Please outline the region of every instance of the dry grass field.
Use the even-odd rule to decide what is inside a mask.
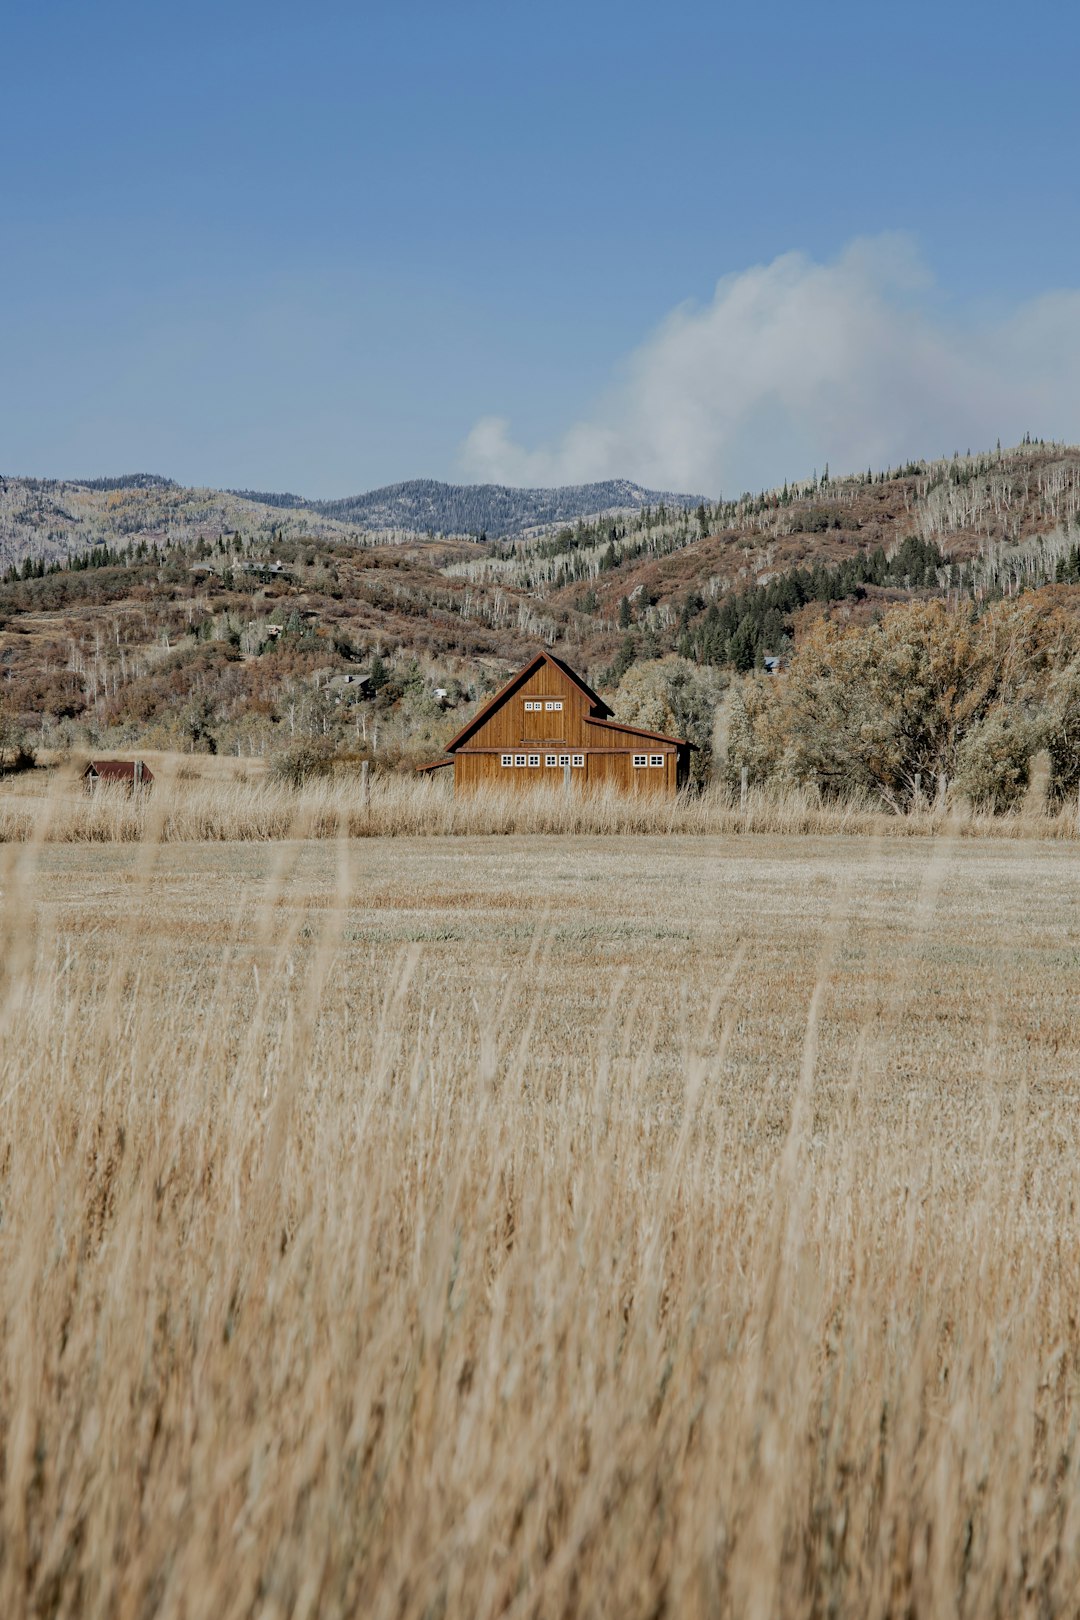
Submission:
[[[1075,843],[958,838],[514,834],[313,840],[183,841],[54,842],[41,815],[0,856],[0,1612],[15,1617],[563,1617],[1051,1616],[1080,1613],[1080,934]]]
[[[624,794],[612,788],[566,794],[560,788],[454,794],[450,775],[374,774],[366,791],[356,769],[312,780],[298,788],[272,778],[263,761],[143,753],[155,775],[153,791],[132,797],[125,789],[103,786],[90,796],[81,789],[79,761],[50,761],[47,767],[0,779],[0,845],[13,842],[154,843],[334,838],[345,831],[354,838],[527,834],[601,835],[858,834],[896,839],[947,832],[954,836],[1071,841],[1080,838],[1080,804],[1047,802],[1045,775],[1039,775],[1022,807],[1006,816],[981,812],[951,795],[945,806],[923,800],[917,809],[898,815],[878,801],[855,796],[828,803],[804,789],[753,789],[742,802],[721,780],[702,793],[683,793],[676,799]]]

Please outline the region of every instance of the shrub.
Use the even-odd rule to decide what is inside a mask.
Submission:
[[[13,774],[32,769],[36,762],[36,754],[23,729],[5,716],[0,715],[0,774]]]
[[[998,709],[971,728],[958,746],[956,760],[956,786],[979,809],[996,814],[1006,813],[1016,807],[1029,785],[1032,758],[1038,743],[1037,729],[1022,715],[1010,714],[1007,710]]]
[[[0,751],[0,772],[7,774],[14,774],[33,769],[36,764],[36,751],[24,737],[11,748]]]
[[[326,739],[305,739],[293,743],[274,755],[270,761],[269,774],[274,781],[297,788],[304,786],[308,781],[331,775],[334,763],[334,749]]]

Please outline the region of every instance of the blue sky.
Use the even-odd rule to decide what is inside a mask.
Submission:
[[[410,476],[550,481],[617,474],[716,494],[810,471],[967,447],[967,437],[1080,436],[1080,220],[1077,201],[1079,13],[1064,6],[904,5],[545,3],[258,4],[37,2],[5,10],[0,133],[0,472],[59,476],[155,469],[188,482],[340,495]]]

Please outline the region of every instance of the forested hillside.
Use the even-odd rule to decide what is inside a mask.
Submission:
[[[115,538],[52,560],[44,550],[9,563],[0,575],[0,706],[5,726],[44,747],[160,746],[270,755],[305,742],[392,762],[436,751],[476,703],[539,645],[553,647],[629,713],[649,713],[708,743],[714,706],[726,682],[775,658],[788,661],[820,622],[869,627],[899,604],[940,600],[948,609],[979,615],[997,600],[1035,591],[1071,613],[1080,601],[1080,450],[1029,442],[1012,449],[838,477],[829,474],[735,501],[685,507],[661,498],[638,509],[548,526],[516,538],[428,540],[363,536],[332,516],[207,492],[200,505],[165,480],[114,480],[110,488],[8,485],[5,500],[35,501],[43,524],[106,511]],[[156,530],[139,527],[151,509],[160,517]]]
[[[166,478],[142,474],[77,482],[0,477],[0,572],[25,561],[45,565],[83,556],[97,546],[181,548],[241,530],[253,540],[271,545],[276,535],[314,534],[326,538],[349,535],[349,528],[305,509],[297,514],[217,491],[185,489]]]
[[[700,498],[659,493],[619,480],[555,489],[513,489],[496,485],[456,486],[420,479],[340,500],[311,500],[289,493],[187,489],[158,474],[132,474],[75,481],[0,478],[0,572],[27,557],[48,564],[104,544],[184,545],[237,532],[272,544],[276,536],[344,537],[360,544],[378,541],[393,543],[420,537],[509,537],[588,517],[639,511],[648,506],[694,507]]]

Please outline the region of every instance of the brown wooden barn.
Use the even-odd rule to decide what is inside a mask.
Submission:
[[[132,761],[102,760],[89,762],[84,771],[82,778],[86,792],[94,792],[99,785],[105,784],[118,788],[126,788],[129,793],[139,789],[147,789],[152,785],[154,778],[149,768],[140,760]]]
[[[674,795],[688,778],[690,743],[615,721],[608,705],[565,662],[543,651],[526,664],[462,729],[447,746],[447,758],[419,768],[426,771],[453,767],[455,790],[469,790],[485,784],[524,789],[546,783],[573,786],[611,784],[626,791]]]

